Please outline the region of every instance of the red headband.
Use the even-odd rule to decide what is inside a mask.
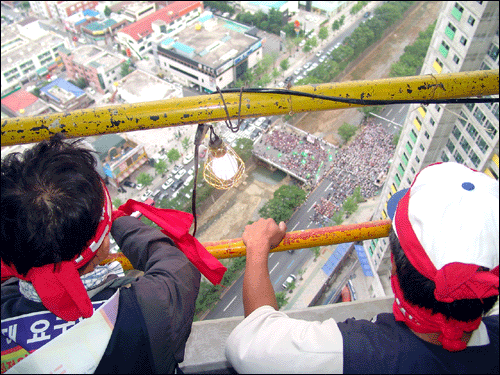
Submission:
[[[456,262],[448,264],[437,270],[419,241],[410,222],[408,210],[411,191],[411,187],[398,203],[394,219],[398,238],[405,255],[418,272],[435,283],[434,295],[437,301],[449,303],[460,299],[481,299],[498,295],[499,281],[499,270],[498,266],[488,272],[478,272],[479,265],[467,264]],[[466,343],[461,340],[464,332],[470,332],[478,328],[481,321],[481,317],[469,322],[464,322],[449,318],[439,313],[433,314],[430,310],[410,304],[404,298],[397,275],[392,275],[391,280],[392,287],[395,294],[395,300],[393,310],[396,320],[403,321],[414,331],[422,333],[440,332],[439,340],[445,349],[452,351],[458,351],[466,348]]]
[[[8,267],[2,260],[1,264],[2,270],[2,279],[11,277],[15,277],[32,283],[40,298],[45,307],[60,318],[66,321],[74,321],[81,317],[87,318],[93,315],[93,307],[77,270],[87,264],[96,254],[96,252],[111,229],[111,219],[112,207],[110,195],[103,182],[102,183],[105,199],[100,220],[95,236],[90,240],[86,249],[80,254],[76,256],[70,261],[63,261],[57,264],[49,264],[39,267],[34,267],[30,269],[26,276],[19,274],[13,265]]]

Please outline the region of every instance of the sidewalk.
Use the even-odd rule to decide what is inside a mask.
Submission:
[[[333,252],[337,245],[321,247],[321,254],[315,263],[312,257],[302,268],[306,270],[302,277],[303,280],[297,279],[297,288],[291,293],[286,293],[290,301],[280,310],[284,311],[289,310],[306,308],[316,295],[319,290],[327,279],[327,276],[321,269]],[[343,225],[355,223],[359,223],[369,221],[378,202],[379,197],[376,196],[360,204],[358,210],[346,220],[343,223]],[[357,300],[369,298],[368,287],[362,280],[364,276],[361,270],[359,269],[355,272],[357,281],[356,285]]]

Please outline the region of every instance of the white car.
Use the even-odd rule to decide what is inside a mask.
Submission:
[[[146,201],[149,197],[153,195],[152,191],[148,189],[142,194],[141,199],[142,202]]]
[[[292,283],[295,279],[296,281],[296,276],[292,274],[290,274],[282,285],[283,290],[284,289],[287,289],[291,282]]]
[[[319,57],[322,55],[323,51],[321,50],[320,50],[315,54],[318,58]]]
[[[319,62],[321,63],[327,58],[325,57],[327,56],[323,55],[319,58]]]
[[[169,178],[163,185],[162,183],[162,187],[165,191],[166,190],[174,183],[174,179],[173,178]]]
[[[299,44],[299,47],[303,47],[305,45],[306,41],[304,38]]]
[[[341,44],[340,42],[339,42],[335,44],[334,49],[338,48]]]
[[[183,160],[183,164],[185,165],[187,164],[194,159],[194,154],[189,154],[191,155],[187,155]]]
[[[300,76],[297,76],[294,82],[295,83],[304,78],[302,75],[298,75]]]
[[[306,69],[310,67],[312,65],[310,64],[312,63],[308,62],[304,64],[303,68]]]
[[[298,70],[297,68],[294,72],[295,75],[299,75],[301,71],[300,67]]]
[[[180,179],[186,172],[186,170],[185,169],[181,169],[175,176],[176,179]]]
[[[141,190],[143,187],[143,185],[139,183],[137,183],[136,188],[137,190]]]

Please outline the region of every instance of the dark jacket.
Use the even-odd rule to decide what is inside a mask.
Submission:
[[[380,374],[413,373],[429,374],[438,373],[477,373],[481,374],[490,373],[498,374],[499,368],[498,358],[499,348],[499,316],[495,315],[483,318],[490,340],[490,344],[483,346],[470,346],[461,351],[455,352],[448,351],[440,346],[429,343],[416,336],[404,323],[396,321],[393,314],[378,314],[375,324],[366,320],[349,319],[337,324],[343,336],[344,374],[355,373],[376,373]]]
[[[121,288],[117,320],[111,337],[103,357],[95,373],[172,373],[178,363],[183,361],[186,342],[189,336],[200,283],[200,273],[181,251],[177,249],[172,241],[158,230],[151,227],[132,217],[119,217],[113,224],[111,233],[124,254],[131,262],[135,269],[144,271],[144,276],[137,278],[129,287]],[[46,310],[42,304],[30,301],[21,296],[17,283],[3,288],[1,298],[2,320],[34,312]],[[100,301],[109,299],[117,289],[112,285],[92,297],[92,301]]]

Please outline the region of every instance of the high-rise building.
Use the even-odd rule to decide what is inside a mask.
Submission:
[[[386,204],[391,195],[402,188],[408,188],[418,172],[427,165],[443,161],[454,161],[483,172],[498,180],[499,174],[499,103],[494,103],[470,104],[440,104],[424,106],[416,104],[410,106],[381,196],[380,201],[373,217],[376,220],[387,218]],[[432,39],[420,75],[498,69],[499,34],[499,4],[493,1],[458,1],[456,2],[443,2],[443,8],[438,18]],[[370,292],[372,297],[383,296],[385,292],[391,293],[390,285],[387,280],[391,270],[390,253],[388,246],[388,237],[365,242],[365,246],[375,270],[379,276],[372,285]]]

